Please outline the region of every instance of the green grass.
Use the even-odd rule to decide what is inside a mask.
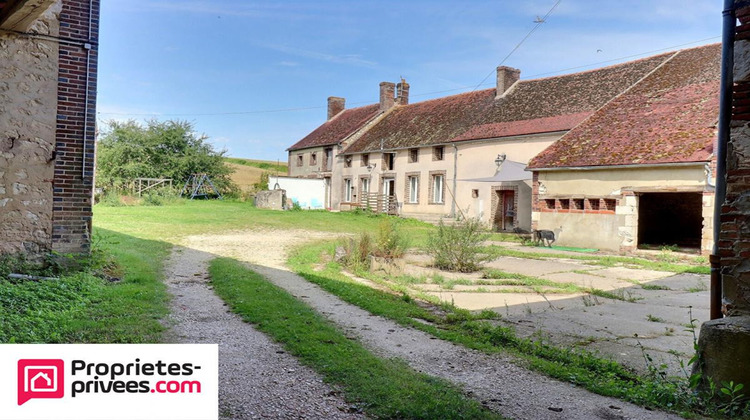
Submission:
[[[494,255],[530,259],[544,260],[547,259],[572,259],[582,261],[587,264],[608,267],[622,266],[632,268],[681,273],[710,274],[710,267],[704,264],[700,265],[681,264],[672,262],[635,257],[623,256],[576,255],[572,254],[542,254],[534,252],[502,248],[497,246],[489,246]]]
[[[269,161],[255,160],[249,159],[237,158],[225,157],[224,160],[226,162],[247,166],[255,167],[257,168],[286,174],[287,170],[287,166],[286,163],[276,163]]]
[[[350,212],[335,213],[324,211],[288,211],[284,212],[254,208],[250,203],[225,200],[183,200],[180,205],[172,205],[145,207],[141,206],[107,207],[96,205],[94,209],[94,219],[97,226],[140,238],[171,241],[190,235],[263,228],[268,229],[298,229],[346,234],[366,231],[375,232],[383,219],[396,219],[400,230],[409,236],[412,246],[422,246],[426,241],[427,235],[435,227],[413,219],[400,219],[389,216]]]
[[[343,389],[348,400],[363,408],[367,414],[375,418],[412,419],[489,419],[501,417],[483,408],[478,402],[465,397],[460,390],[446,381],[418,373],[401,361],[394,359],[388,360],[376,357],[355,340],[349,338],[309,307],[234,260],[223,258],[211,261],[209,270],[216,293],[229,304],[230,308],[246,321],[284,345],[285,349],[322,374],[327,381],[338,385]]]
[[[516,356],[523,365],[552,377],[578,385],[598,394],[615,397],[639,404],[674,410],[686,409],[680,383],[646,379],[610,360],[602,358],[582,349],[559,348],[546,343],[517,337],[512,329],[483,320],[467,311],[446,305],[436,308],[416,302],[409,296],[383,292],[355,282],[342,273],[338,264],[328,263],[323,270],[315,269],[323,253],[331,251],[330,244],[319,244],[302,247],[294,252],[288,262],[293,269],[305,278],[344,300],[377,315],[390,319],[402,325],[424,331],[438,338],[488,353],[506,352]]]
[[[110,282],[85,272],[66,275],[55,281],[28,281],[13,283],[0,279],[0,343],[126,343],[159,342],[164,328],[158,321],[167,314],[167,294],[161,280],[162,262],[168,254],[170,245],[162,242],[142,240],[97,228],[97,233],[105,235],[105,240],[100,245],[105,253],[110,253],[123,270],[122,281]]]

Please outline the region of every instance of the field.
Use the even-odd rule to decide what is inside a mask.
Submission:
[[[253,190],[253,185],[259,182],[262,174],[267,172],[273,175],[284,175],[288,172],[286,162],[280,162],[280,163],[269,161],[235,158],[225,158],[225,164],[234,171],[230,176],[233,182],[238,185],[243,192],[248,192]]]

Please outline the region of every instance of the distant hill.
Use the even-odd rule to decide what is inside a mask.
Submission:
[[[287,166],[286,162],[279,162],[258,160],[237,158],[224,158],[226,165],[235,171],[230,176],[233,182],[239,186],[242,191],[248,192],[253,190],[253,185],[259,182],[262,173],[267,172],[273,175],[283,175],[287,174]]]

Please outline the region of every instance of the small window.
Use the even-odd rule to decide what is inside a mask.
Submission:
[[[444,175],[433,175],[432,182],[432,202],[438,204],[444,203]]]
[[[479,190],[477,189],[472,189],[472,198],[478,198],[479,196]]]
[[[296,165],[299,167],[303,166],[303,163],[304,157],[301,153],[300,155],[297,155],[297,161]]]
[[[363,154],[361,157],[361,166],[368,166],[369,164],[369,154]]]
[[[580,211],[584,210],[584,199],[572,199],[572,209],[575,210],[580,210]]]
[[[394,170],[395,166],[395,158],[396,154],[394,153],[384,153],[383,156],[383,170],[390,171]]]
[[[352,166],[352,157],[350,156],[346,156],[344,159],[344,167],[349,168],[353,167]]]
[[[310,158],[310,166],[317,165],[317,153],[311,153]]]
[[[361,189],[362,195],[369,192],[369,186],[370,182],[369,178],[362,178],[361,181]]]
[[[352,181],[351,179],[345,179],[344,182],[344,201],[347,202],[351,202],[352,198],[352,194],[353,190]]]
[[[545,209],[550,210],[555,210],[556,206],[556,200],[554,199],[545,199],[544,201]]]
[[[604,209],[602,210],[613,211],[613,213],[616,209],[616,206],[617,200],[615,199],[603,199]]]
[[[600,209],[600,201],[597,197],[596,199],[588,199],[586,200],[588,204],[588,210],[597,211]]]
[[[440,161],[444,159],[444,146],[437,146],[433,148],[433,160]]]
[[[419,180],[418,176],[408,176],[408,182],[409,188],[408,193],[409,203],[413,204],[418,203],[418,198]]]
[[[559,199],[558,201],[560,210],[570,210],[570,200],[568,199]]]
[[[414,163],[418,162],[419,152],[418,154],[419,150],[415,148],[416,149],[409,149],[409,163]]]

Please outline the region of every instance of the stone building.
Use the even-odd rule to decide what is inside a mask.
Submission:
[[[563,226],[562,242],[570,240],[573,245],[619,250],[622,232],[612,218],[623,194],[635,197],[649,187],[656,194],[660,176],[656,168],[630,168],[630,172],[605,169],[604,178],[625,176],[617,186],[588,181],[594,172],[552,170],[538,176],[551,178],[543,186],[550,189],[545,197],[536,197],[531,172],[524,170],[531,159],[546,150],[563,150],[606,157],[606,152],[573,140],[561,143],[559,139],[572,138],[592,121],[598,118],[606,139],[608,130],[626,132],[631,125],[645,132],[669,133],[673,142],[667,145],[671,166],[663,165],[669,175],[678,177],[667,184],[699,201],[690,205],[690,214],[698,216],[697,246],[710,231],[701,229],[704,213],[712,205],[709,181],[704,173],[712,153],[703,147],[715,137],[717,45],[659,55],[590,71],[538,79],[522,80],[518,69],[498,67],[496,87],[415,103],[408,102],[408,84],[380,83],[380,103],[342,112],[340,116],[368,110],[367,118],[339,120],[336,116],[290,148],[290,176],[324,175],[328,181],[329,208],[340,211],[360,206],[374,194],[383,202],[394,202],[392,213],[433,221],[443,217],[474,217],[501,231],[530,230],[536,226],[553,229]],[[654,108],[656,117],[677,110],[677,105],[693,110],[693,114],[673,113],[674,119],[643,118],[651,102],[641,102],[637,120],[620,122],[611,128],[601,125],[612,116],[601,117],[603,110],[618,109],[607,104],[624,102],[625,98],[646,98],[650,92],[636,93],[639,89],[684,78],[681,87],[664,84],[679,100],[669,109],[672,97],[657,98],[661,107]],[[595,211],[599,218],[590,221],[610,223],[600,232],[577,235],[578,227],[564,226],[580,216],[593,217]],[[558,195],[570,211],[539,215],[539,211],[532,212],[532,204],[540,200],[556,200]],[[311,165],[311,154],[332,156],[324,171]],[[659,147],[652,137],[648,142],[633,142],[622,147],[650,144],[656,151]],[[687,150],[698,141],[700,157]],[[631,164],[646,157],[632,154]],[[637,179],[652,176],[648,186]],[[698,69],[688,60],[701,58]],[[559,161],[554,169],[571,166]],[[347,120],[346,130],[336,130]],[[665,160],[641,163],[669,163]],[[324,146],[316,141],[326,138]],[[611,192],[625,189],[616,196]],[[642,189],[628,191],[628,186]],[[699,114],[701,119],[689,120]],[[668,129],[658,128],[667,123]]]
[[[627,251],[650,245],[676,245],[710,254],[713,244],[713,217],[716,159],[714,152],[718,114],[721,47],[715,44],[663,55],[659,66],[580,124],[532,160],[529,166],[534,172],[534,223],[538,229],[561,229],[557,244]]]
[[[9,254],[19,253],[38,254],[50,251],[65,253],[86,253],[90,248],[92,191],[94,171],[94,155],[99,7],[99,0],[8,0],[0,3],[0,253]]]

